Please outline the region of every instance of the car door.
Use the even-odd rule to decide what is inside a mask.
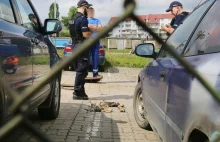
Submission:
[[[16,89],[20,94],[26,88],[32,86],[32,45],[29,39],[24,34],[28,30],[24,28],[17,24],[18,20],[14,18],[17,16],[15,15],[14,15],[12,10],[12,6],[9,1],[10,0],[1,0],[0,3],[0,55],[0,59],[1,67],[3,75],[2,75],[4,79],[11,87]]]
[[[189,103],[190,97],[189,92],[190,94],[190,89],[191,83],[193,79],[192,75],[187,72],[171,55],[164,50],[163,49],[160,56],[164,57],[169,58],[172,63],[172,66],[169,83],[166,109],[166,123],[167,141],[170,142],[176,142],[181,141],[184,137],[183,128],[184,130],[185,125],[185,121],[188,116],[189,109],[190,105]],[[208,1],[201,6],[189,15],[182,23],[177,29],[170,37],[167,41],[167,42],[169,46],[174,48],[177,52],[181,54],[186,46],[190,39],[190,38],[194,32],[203,16],[210,6],[212,5],[213,1]],[[197,60],[191,60],[190,63],[199,63],[199,61]]]
[[[43,29],[38,17],[29,0],[14,0],[15,4],[17,5],[18,13],[20,17],[21,24],[27,32],[23,34],[30,39],[32,43],[33,46],[32,53],[33,77],[33,84],[34,84],[38,83],[47,72],[50,71],[50,60],[49,49],[46,43],[45,38],[41,33],[42,33]],[[49,94],[50,88],[50,84],[48,83],[31,98],[31,102],[42,97],[46,98],[45,97],[45,95],[41,95],[46,93]]]
[[[172,63],[169,58],[159,58],[155,60],[154,60],[150,63],[148,65],[145,70],[145,77],[142,82],[143,94],[143,100],[145,105],[146,103],[147,119],[148,119],[161,140],[166,141],[166,132],[165,134],[166,128],[165,118],[166,106],[166,101],[168,89],[169,80],[172,66]]]
[[[217,113],[220,107],[214,107],[214,109],[212,105],[209,105],[212,99],[199,82],[179,64],[177,62],[172,70],[168,97],[167,108],[167,131],[168,141],[172,142],[176,142],[189,139],[183,136],[190,134],[189,133],[190,128],[194,122],[194,120],[204,118],[209,115],[213,118],[220,115],[214,115],[215,109]],[[219,43],[220,33],[220,19],[218,14],[220,3],[220,1],[216,1],[212,7],[213,1],[207,1],[195,11],[184,22],[182,26],[177,32],[183,33],[184,31],[193,30],[190,28],[194,28],[195,30],[187,46],[188,46],[184,52],[185,59],[199,72],[203,75],[208,82],[219,90],[219,85],[215,86],[216,82],[219,77],[219,54],[220,48],[219,49],[220,41]],[[185,28],[192,24],[189,22],[193,19],[197,23],[202,19],[201,24],[200,22],[198,28],[192,27],[187,29]],[[204,123],[197,121],[196,127],[203,129]],[[215,55],[209,53],[216,53]],[[210,6],[212,8],[209,10]],[[182,49],[184,49],[184,45]]]
[[[18,94],[22,94],[23,91],[27,88],[31,87],[33,82],[32,77],[32,45],[28,37],[27,37],[23,34],[28,30],[19,25],[19,20],[17,19],[17,15],[15,11],[14,14],[12,8],[14,8],[14,4],[12,6],[9,0],[1,0],[0,3],[0,63],[1,67],[0,75],[3,80],[11,86],[11,88],[18,92]],[[6,112],[5,116],[8,116],[10,114],[10,106],[12,102],[11,98],[10,97],[6,95],[4,100],[6,105],[5,108],[9,108],[9,109],[4,112]]]

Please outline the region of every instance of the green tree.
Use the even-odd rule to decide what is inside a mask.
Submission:
[[[49,17],[50,18],[55,19],[59,19],[59,14],[60,16],[59,9],[59,5],[56,3],[56,17],[54,17],[54,5],[55,3],[52,3],[49,10],[49,15],[48,13]]]
[[[73,6],[69,9],[68,16],[62,16],[61,19],[62,17],[62,22],[65,27],[68,28],[69,24],[69,22],[72,16],[77,12],[77,8]]]

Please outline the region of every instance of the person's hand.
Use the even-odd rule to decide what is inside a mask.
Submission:
[[[167,31],[172,27],[170,25],[164,25],[166,26],[162,26],[161,28],[162,29],[160,30]]]
[[[166,26],[168,29],[172,27],[170,25],[166,25]]]
[[[166,31],[167,31],[167,26],[163,26],[162,25],[161,30]]]

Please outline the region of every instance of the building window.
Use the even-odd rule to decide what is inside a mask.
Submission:
[[[155,20],[156,21],[157,21],[156,17]]]

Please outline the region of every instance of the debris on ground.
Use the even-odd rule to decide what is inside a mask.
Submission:
[[[91,106],[88,107],[90,108],[85,110],[92,112],[104,112],[109,113],[113,112],[113,109],[109,107],[118,107],[119,111],[121,112],[125,112],[125,108],[123,104],[118,103],[114,102],[103,102],[105,101],[101,102],[97,105],[96,103],[92,103]]]
[[[61,88],[65,90],[74,90],[74,85],[70,84],[61,84]]]
[[[118,107],[120,111],[121,112],[125,112],[125,108],[124,105],[119,105]]]

